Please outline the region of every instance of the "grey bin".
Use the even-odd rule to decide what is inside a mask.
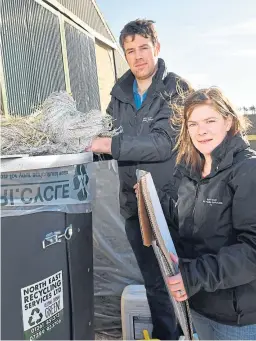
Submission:
[[[93,252],[92,229],[92,195],[95,185],[90,175],[93,158],[91,153],[81,153],[73,155],[67,155],[27,157],[1,157],[1,164],[1,267],[2,271],[1,282],[1,339],[12,340],[30,339],[73,340],[94,340],[93,307]]]

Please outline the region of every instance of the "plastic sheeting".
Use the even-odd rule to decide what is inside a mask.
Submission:
[[[117,165],[116,161],[112,160],[95,163],[94,172],[96,180],[96,199],[93,205],[93,230],[94,252],[94,289],[95,311],[95,331],[109,331],[114,333],[116,328],[121,328],[121,295],[125,287],[130,284],[142,284],[143,282],[135,257],[127,239],[124,226],[124,220],[121,216],[119,210],[119,181]]]

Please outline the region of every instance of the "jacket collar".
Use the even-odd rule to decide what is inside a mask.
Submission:
[[[123,102],[133,104],[134,106],[133,93],[133,83],[135,78],[130,69],[117,81],[110,94]],[[168,72],[166,68],[165,63],[160,57],[158,60],[158,68],[156,73],[153,77],[152,82],[147,92],[147,98],[154,96],[156,92],[160,92],[165,89],[164,80]]]
[[[240,152],[245,149],[249,147],[249,143],[245,141],[245,140],[239,133],[234,136],[230,136],[229,133],[225,138],[220,145],[219,145],[213,150],[211,154],[212,158],[212,164],[211,173],[205,178],[210,178],[219,172],[232,166],[234,162],[234,157]],[[178,170],[185,175],[197,181],[201,179],[201,174],[200,170],[197,171],[192,169],[191,165],[187,165],[183,162],[177,166],[177,170]],[[199,155],[203,158],[202,154]]]

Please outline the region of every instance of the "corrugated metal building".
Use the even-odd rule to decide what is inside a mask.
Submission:
[[[78,109],[85,112],[92,109],[100,108],[104,111],[110,99],[110,92],[115,82],[127,69],[127,64],[115,39],[99,10],[94,0],[0,0],[0,75],[1,109],[5,114],[16,115],[27,115],[34,111],[53,91],[65,90],[72,94],[77,102]]]

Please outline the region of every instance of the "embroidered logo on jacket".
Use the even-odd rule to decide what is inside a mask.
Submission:
[[[148,123],[154,120],[153,119],[152,117],[144,117],[142,122],[147,122]]]
[[[204,203],[208,204],[212,206],[213,205],[222,205],[223,203],[222,201],[218,201],[218,199],[208,198],[205,200],[203,200],[203,204]]]

